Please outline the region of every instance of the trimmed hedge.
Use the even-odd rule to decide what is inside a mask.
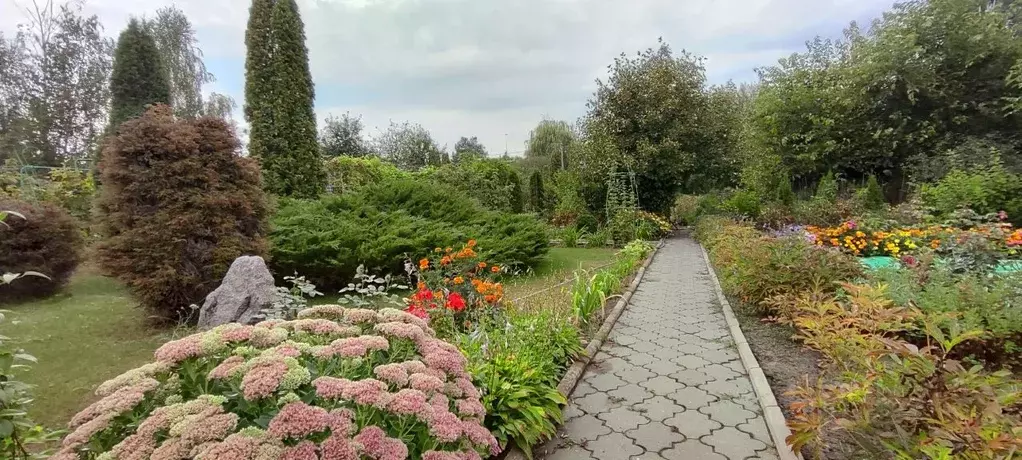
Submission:
[[[481,255],[489,261],[513,268],[534,267],[547,254],[549,237],[544,226],[535,217],[491,211],[452,187],[433,183],[402,179],[367,187],[353,194],[326,196],[318,200],[282,199],[273,221],[271,261],[277,275],[300,273],[319,286],[329,289],[347,285],[359,264],[365,264],[369,269],[389,273],[404,273],[403,262],[408,258],[416,260],[431,248],[460,245],[469,239],[476,239]]]
[[[10,214],[5,221],[6,226],[0,226],[0,273],[19,273],[34,271],[48,275],[50,279],[32,276],[23,277],[10,284],[0,285],[0,302],[50,296],[65,285],[81,261],[80,255],[84,245],[78,222],[60,207],[47,203],[32,203],[11,199],[0,199],[0,210],[16,212],[25,215],[25,220]]]

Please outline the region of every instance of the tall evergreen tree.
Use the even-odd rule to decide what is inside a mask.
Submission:
[[[314,89],[309,66],[303,23],[294,0],[254,0],[250,13],[249,29],[245,38],[249,49],[247,66],[246,99],[246,114],[251,124],[250,153],[261,161],[267,190],[277,195],[313,198],[324,190],[326,178],[319,152],[314,109]],[[270,12],[268,22],[266,15],[267,8]]]
[[[265,155],[269,141],[274,137],[272,121],[272,42],[271,34],[273,6],[273,0],[253,0],[250,9],[250,14],[245,39],[247,49],[245,75],[245,94],[244,115],[250,126],[248,150],[250,157],[261,158]]]
[[[160,54],[153,37],[134,17],[120,35],[114,53],[114,61],[110,82],[111,100],[110,126],[115,127],[127,120],[141,115],[149,104],[166,103],[170,102],[170,85],[167,72],[160,59]]]

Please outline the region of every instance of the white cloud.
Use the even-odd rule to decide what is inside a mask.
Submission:
[[[506,134],[510,151],[520,151],[529,131],[545,115],[572,121],[583,113],[594,79],[603,76],[616,54],[634,52],[654,45],[661,36],[677,50],[684,49],[706,57],[707,75],[713,83],[732,78],[751,80],[753,68],[774,63],[776,59],[801,49],[801,43],[816,34],[835,36],[850,20],[868,18],[891,6],[892,0],[718,0],[712,1],[632,0],[299,0],[306,26],[311,67],[317,87],[317,112],[322,115],[347,111],[363,114],[367,125],[385,127],[389,120],[418,122],[432,131],[439,142],[452,145],[460,135],[477,136],[492,152],[503,152]],[[207,57],[235,62],[228,67],[240,72],[249,2],[242,0],[173,0],[194,22]],[[172,0],[88,0],[85,10],[100,15],[110,35],[115,35],[131,15],[150,14]],[[11,0],[0,0],[0,30],[11,30],[18,15]],[[242,75],[218,75],[223,90],[241,102]]]

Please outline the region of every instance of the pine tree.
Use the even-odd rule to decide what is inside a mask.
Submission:
[[[539,171],[534,171],[530,177],[530,198],[532,211],[540,214],[544,214],[546,210],[546,203],[545,192],[542,177]]]
[[[263,170],[266,189],[277,195],[310,198],[318,196],[324,190],[326,178],[319,153],[315,115],[313,108],[314,88],[308,64],[308,53],[305,44],[304,27],[295,0],[254,0],[250,12],[249,28],[246,34],[248,57],[246,65],[246,115],[251,125],[250,154],[259,160]]]
[[[269,143],[274,137],[272,118],[272,68],[271,64],[272,50],[271,26],[274,0],[253,0],[250,10],[249,22],[246,30],[245,41],[247,50],[245,76],[245,96],[244,115],[250,126],[248,152],[252,158],[262,158],[265,154]]]
[[[170,86],[167,72],[160,59],[160,54],[153,37],[134,17],[123,32],[119,36],[114,54],[114,61],[110,81],[111,101],[110,124],[115,128],[125,121],[143,115],[147,106],[158,103],[167,103],[170,99]]]

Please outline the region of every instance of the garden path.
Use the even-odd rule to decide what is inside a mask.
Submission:
[[[574,391],[565,412],[565,422],[554,439],[535,451],[546,460],[619,460],[634,459],[693,460],[706,459],[733,460],[778,458],[751,383],[734,345],[699,245],[689,238],[677,238],[668,241],[649,266],[631,301]]]

